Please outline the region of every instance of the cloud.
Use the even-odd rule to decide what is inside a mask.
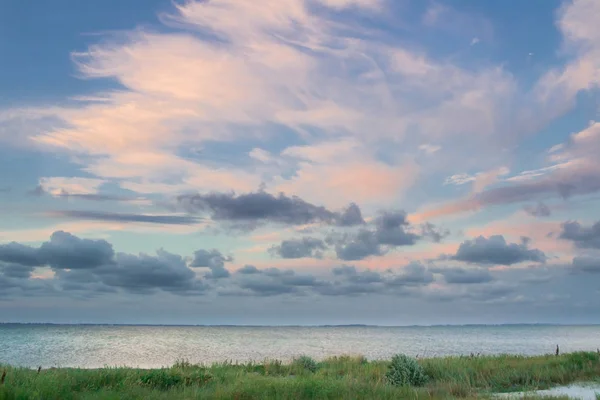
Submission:
[[[400,269],[400,272],[396,274],[386,282],[387,285],[396,287],[401,286],[423,286],[433,282],[434,278],[431,271],[419,262],[413,262]]]
[[[200,222],[204,219],[198,217],[190,216],[164,215],[131,214],[96,211],[89,211],[68,210],[64,211],[54,211],[45,213],[49,216],[54,217],[59,217],[72,218],[80,220],[86,220],[109,221],[129,223],[129,222],[138,223],[145,223],[171,225],[192,225]]]
[[[43,190],[45,192],[55,196],[59,196],[65,193],[76,195],[82,195],[97,194],[99,187],[106,183],[106,181],[102,179],[75,177],[43,177],[39,179],[39,185]]]
[[[52,234],[49,241],[43,242],[38,249],[13,242],[0,246],[0,277],[25,280],[20,286],[34,285],[40,280],[31,278],[34,267],[50,267],[54,273],[54,277],[46,280],[46,285],[40,286],[48,290],[57,285],[68,291],[73,290],[88,292],[89,297],[99,293],[110,293],[120,289],[134,293],[150,293],[157,289],[182,294],[194,293],[199,294],[208,288],[206,284],[197,278],[195,272],[187,266],[186,261],[183,257],[158,249],[155,256],[144,254],[135,255],[123,253],[115,253],[111,244],[104,240],[83,239],[63,231],[57,231]],[[226,259],[214,252],[199,251],[195,254],[210,254],[214,274]],[[200,264],[198,256],[194,263]]]
[[[225,257],[219,250],[214,249],[212,250],[199,250],[194,253],[194,258],[190,265],[193,268],[210,268],[210,273],[206,276],[213,279],[228,278],[230,275],[229,271],[225,268],[225,262],[230,262],[234,260],[231,256]]]
[[[257,274],[261,272],[254,266],[250,265],[245,265],[245,266],[241,268],[236,271],[237,274],[247,274],[245,275]]]
[[[298,274],[292,270],[283,270],[276,268],[271,268],[260,270],[252,266],[246,266],[236,272],[234,279],[234,288],[221,292],[226,295],[241,296],[274,296],[288,294],[301,294],[309,290],[319,287],[325,284],[314,276],[306,274]]]
[[[450,284],[477,284],[491,282],[494,278],[487,269],[483,268],[439,268],[434,271],[442,274],[446,282]]]
[[[177,197],[178,204],[190,213],[208,213],[214,221],[260,222],[264,223],[268,222],[291,225],[301,225],[315,223],[339,224],[343,226],[349,226],[364,223],[358,206],[352,204],[341,213],[331,211],[322,206],[311,204],[296,196],[289,197],[282,193],[277,196],[262,191],[258,192],[236,195],[232,193],[220,193],[181,195]]]
[[[103,267],[94,272],[107,286],[124,288],[131,291],[159,289],[171,292],[179,292],[201,288],[195,278],[195,273],[187,267],[184,259],[180,256],[169,253],[163,250],[158,250],[156,257],[144,254],[135,255],[120,253],[116,255],[115,263]]]
[[[0,261],[7,263],[12,263],[30,267],[40,266],[41,262],[38,253],[38,249],[15,242],[4,244],[0,244]]]
[[[402,211],[393,211],[391,212],[384,212],[375,219],[375,225],[376,227],[375,234],[378,244],[394,246],[403,246],[414,245],[419,238],[419,236],[406,230],[410,225],[406,217],[406,213]]]
[[[360,208],[355,203],[351,203],[339,216],[337,219],[337,225],[342,226],[351,226],[360,225],[365,223]]]
[[[549,207],[544,203],[539,201],[535,207],[531,206],[525,206],[524,209],[525,212],[532,216],[539,217],[547,217],[551,215],[551,211]]]
[[[38,251],[38,255],[43,265],[48,265],[54,269],[93,269],[105,265],[113,263],[113,258],[115,254],[111,244],[104,240],[81,239],[69,233],[62,231],[57,231],[52,234],[49,241],[42,243]]]
[[[437,228],[434,224],[428,222],[421,225],[421,237],[429,237],[433,242],[438,243],[442,241],[446,237],[450,235],[450,231],[446,229],[441,229]]]
[[[343,277],[350,282],[354,284],[361,284],[382,283],[384,280],[383,276],[378,272],[370,270],[359,271],[353,266],[343,266],[332,269],[333,276],[339,276]]]
[[[538,249],[528,249],[528,240],[523,240],[521,244],[511,243],[507,243],[502,235],[495,235],[488,238],[480,236],[472,240],[468,240],[462,243],[454,256],[450,257],[455,260],[478,264],[487,264],[510,265],[526,261],[531,261],[543,263],[546,261],[546,255]]]
[[[485,207],[523,202],[555,197],[568,198],[572,196],[591,194],[600,191],[600,175],[595,167],[588,163],[576,163],[568,168],[564,168],[539,179],[530,181],[521,181],[503,186],[485,190],[470,197],[443,205],[417,214],[414,218],[421,219],[429,219],[449,215],[475,211]]]
[[[545,200],[552,198],[568,199],[575,196],[582,196],[600,192],[600,163],[597,159],[597,154],[600,149],[600,123],[592,121],[587,128],[570,136],[561,146],[553,146],[547,160],[551,165],[534,170],[524,171],[514,176],[503,179],[501,186],[486,189],[462,199],[446,203],[436,207],[420,212],[413,216],[417,220],[425,220],[450,215],[476,211],[486,207]],[[460,175],[447,178],[447,183],[461,184],[476,180],[476,176]]]
[[[588,227],[584,226],[577,222],[571,221],[563,224],[559,238],[571,241],[579,248],[600,249],[600,221],[599,221]]]
[[[590,273],[600,273],[600,258],[594,257],[584,256],[586,257],[574,257],[572,264],[572,268],[576,271]]]
[[[0,263],[0,271],[5,277],[10,278],[14,278],[25,279],[30,277],[35,268],[34,266],[15,263],[16,264],[6,263]]]
[[[362,229],[358,233],[351,235],[345,235],[338,239],[331,239],[335,244],[335,248],[337,256],[339,259],[348,261],[361,260],[370,256],[375,256],[382,255],[384,252],[373,231]]]
[[[361,229],[356,233],[346,234],[339,236],[333,235],[328,238],[328,242],[334,244],[337,256],[340,260],[350,261],[361,260],[370,256],[376,256],[384,254],[390,249],[402,246],[412,246],[422,237],[410,231],[411,227],[406,217],[406,213],[399,211],[386,211],[381,213],[374,219],[374,229]],[[435,232],[434,226],[431,226],[431,232]],[[425,233],[430,236],[429,232]]]
[[[45,151],[67,151],[90,179],[118,184],[122,188],[145,194],[170,195],[192,191],[250,191],[264,181],[274,191],[298,195],[311,202],[338,207],[350,200],[363,204],[371,202],[389,204],[414,184],[422,171],[412,148],[391,145],[418,134],[418,143],[437,143],[423,150],[432,154],[455,136],[480,137],[486,142],[508,118],[505,103],[515,95],[515,79],[501,68],[463,68],[411,50],[413,44],[399,45],[400,41],[382,41],[368,29],[304,0],[266,1],[251,5],[229,0],[220,2],[190,1],[175,5],[159,19],[168,29],[138,29],[115,34],[72,54],[79,77],[87,79],[109,79],[119,84],[119,89],[75,97],[60,107],[27,108],[2,111],[5,120],[25,119],[39,124],[40,115],[52,119],[52,123],[33,131],[31,143]],[[325,162],[306,158],[283,165],[268,160],[278,157],[275,150],[261,149],[274,132],[287,131],[295,142],[311,147],[333,142],[355,142],[354,153],[360,157]],[[189,148],[214,143],[238,143],[243,138],[242,157],[209,154],[201,159],[183,155]],[[352,13],[386,9],[388,2],[363,0],[329,0],[320,4]],[[373,13],[373,18],[381,18],[386,13]],[[379,157],[382,150],[391,154]],[[244,162],[257,161],[249,167]]]
[[[355,7],[376,10],[380,8],[382,4],[382,0],[318,0],[323,4],[329,7],[336,9],[341,9],[351,7]]]
[[[323,252],[326,248],[326,245],[324,241],[320,239],[308,237],[303,237],[305,238],[293,240],[283,240],[280,245],[274,246],[270,249],[271,253],[285,259],[310,258],[322,258]]]

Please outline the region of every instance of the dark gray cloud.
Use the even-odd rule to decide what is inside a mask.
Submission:
[[[14,242],[11,242],[7,244],[0,245],[0,261],[28,266],[38,266],[42,264],[38,254],[38,249]]]
[[[406,218],[406,214],[401,211],[394,211],[390,212],[383,212],[374,220],[374,229],[361,229],[357,232],[352,234],[346,234],[338,236],[332,235],[328,237],[327,242],[335,245],[336,253],[339,259],[346,261],[360,260],[368,257],[381,255],[386,253],[389,248],[414,245],[422,237],[410,231],[411,227]]]
[[[214,220],[245,221],[266,221],[296,225],[318,222],[329,222],[335,219],[335,214],[324,207],[311,204],[295,196],[289,197],[283,194],[277,196],[264,192],[237,195],[230,193],[219,193],[184,195],[177,196],[178,203],[191,213],[208,212]]]
[[[117,289],[137,293],[149,293],[157,290],[161,290],[180,294],[199,293],[206,290],[206,284],[196,277],[195,272],[187,266],[185,258],[159,249],[155,256],[143,254],[135,255],[121,253],[115,254],[112,245],[104,240],[83,239],[63,231],[57,231],[52,234],[49,241],[43,242],[38,249],[13,242],[0,246],[0,275],[5,279],[11,279],[12,285],[19,279],[28,282],[37,280],[28,278],[35,267],[50,267],[55,273],[54,279],[46,280],[46,287],[49,282],[53,282],[66,291],[77,290],[90,292],[84,295],[91,298],[96,294],[113,292]],[[230,260],[217,252],[197,251],[196,265],[201,264],[202,255],[210,264],[212,276],[227,273],[223,266],[224,261]]]
[[[39,249],[38,254],[44,265],[48,265],[54,269],[91,269],[113,263],[114,253],[112,245],[104,240],[81,239],[69,233],[62,231],[56,231],[51,236],[49,241],[42,244]]]
[[[327,248],[325,242],[320,239],[309,237],[305,237],[301,239],[287,240],[282,241],[280,245],[274,246],[269,250],[271,253],[285,259],[312,258],[322,258],[323,252]]]
[[[0,263],[0,272],[5,276],[11,278],[21,278],[26,279],[30,277],[35,267],[34,266],[18,264],[4,263]]]
[[[600,273],[600,257],[581,256],[583,257],[576,257],[573,259],[572,266],[574,270],[579,272],[596,273]]]
[[[10,187],[0,187],[0,193],[8,193],[12,191],[12,188]]]
[[[238,288],[227,289],[221,292],[221,294],[239,296],[273,296],[287,294],[305,294],[307,290],[313,289],[326,284],[310,274],[298,274],[292,270],[283,270],[276,268],[271,268],[260,270],[252,266],[246,266],[236,272],[233,284]]]
[[[296,196],[289,197],[282,193],[276,196],[262,191],[254,193],[249,193],[237,195],[233,193],[190,194],[178,196],[176,200],[179,206],[190,213],[208,213],[213,220],[220,221],[238,222],[250,223],[264,223],[269,222],[292,225],[299,225],[319,222],[343,226],[351,226],[364,223],[359,207],[353,203],[341,213],[331,211],[324,207],[312,204]],[[257,225],[249,225],[253,228]]]
[[[434,278],[433,273],[425,266],[418,262],[413,262],[402,268],[390,278],[386,282],[387,285],[392,286],[423,286],[433,282]]]
[[[502,235],[495,235],[488,238],[480,236],[472,240],[467,240],[461,244],[456,254],[451,259],[477,264],[489,264],[510,265],[525,261],[546,262],[546,256],[542,251],[528,248],[528,240],[524,238],[521,244],[511,243],[507,243]]]
[[[190,266],[193,268],[209,268],[211,272],[205,276],[214,279],[226,278],[230,276],[230,272],[225,267],[225,263],[233,261],[232,256],[224,256],[219,250],[214,249],[212,250],[199,250],[194,253],[194,258]]]
[[[257,274],[261,272],[254,266],[252,265],[245,265],[245,266],[241,268],[236,271],[237,274],[244,274],[246,275]]]
[[[414,245],[419,238],[419,236],[406,230],[411,227],[406,218],[406,213],[399,211],[394,212],[385,212],[376,218],[375,223],[376,228],[375,232],[376,238],[378,243],[383,245],[400,246]]]
[[[178,292],[201,288],[195,278],[195,273],[186,265],[185,261],[181,256],[169,253],[163,250],[158,250],[156,256],[141,254],[136,256],[130,254],[118,253],[114,264],[104,266],[94,271],[104,284],[114,287],[119,287],[131,291],[142,291],[157,289]]]
[[[344,235],[342,238],[333,240],[336,242],[335,248],[337,257],[342,260],[349,261],[360,260],[372,256],[382,255],[384,251],[377,239],[375,232],[363,229],[361,229],[358,233],[351,235]]]
[[[47,213],[51,216],[90,220],[122,222],[131,222],[148,223],[170,225],[191,225],[202,221],[202,218],[190,216],[162,215],[131,214],[123,213],[118,213],[95,211],[81,211],[73,210],[71,211],[59,211]]]
[[[538,202],[536,206],[526,206],[524,207],[524,211],[526,212],[530,215],[538,217],[547,217],[551,215],[551,211],[549,207],[544,203],[542,202]]]
[[[337,225],[342,227],[347,226],[351,226],[360,225],[365,223],[360,208],[355,203],[351,203],[343,212],[339,214],[336,220]]]
[[[418,262],[413,262],[403,267],[392,270],[388,270],[383,273],[370,270],[364,270],[360,271],[352,266],[343,266],[332,269],[333,275],[342,279],[344,283],[350,283],[353,287],[352,292],[357,293],[357,285],[363,285],[366,293],[376,290],[381,293],[390,292],[395,293],[400,288],[409,288],[413,287],[426,286],[434,281],[433,273],[426,267]],[[343,286],[338,285],[335,293],[341,293]]]
[[[440,268],[433,271],[441,274],[446,282],[450,284],[477,284],[490,282],[494,280],[494,279],[489,270],[482,268]]]
[[[584,226],[577,222],[570,221],[563,224],[559,238],[572,241],[577,247],[582,248],[600,249],[600,221],[597,222],[590,226]]]

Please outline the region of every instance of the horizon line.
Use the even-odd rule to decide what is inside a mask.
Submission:
[[[431,324],[427,325],[423,324],[399,325],[361,324],[309,324],[305,325],[293,324],[280,325],[258,324],[160,324],[154,323],[150,324],[138,323],[94,323],[90,322],[76,323],[35,322],[0,322],[0,326],[5,325],[34,325],[67,326],[111,326],[134,327],[232,327],[261,328],[259,327],[272,328],[301,328],[356,327],[387,328],[418,328],[441,327],[492,327],[515,326],[561,326],[565,327],[572,326],[577,326],[581,327],[588,326],[600,326],[600,323],[499,323],[491,324],[479,323],[457,324]]]

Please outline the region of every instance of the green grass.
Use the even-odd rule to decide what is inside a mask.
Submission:
[[[50,369],[41,371],[1,366],[7,373],[4,385],[0,386],[0,400],[53,399],[225,399],[249,400],[254,399],[414,399],[486,398],[490,393],[539,389],[581,381],[600,381],[600,356],[596,353],[580,352],[558,356],[521,357],[517,356],[435,358],[418,360],[427,376],[426,384],[421,387],[398,387],[390,385],[386,377],[390,361],[368,361],[363,357],[335,357],[316,363],[305,357],[301,357],[288,364],[277,361],[239,365],[228,363],[199,366],[180,361],[170,368],[148,370],[127,368],[81,369]]]

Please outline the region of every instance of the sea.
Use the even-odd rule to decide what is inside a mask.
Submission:
[[[123,366],[145,368],[169,367],[179,360],[186,360],[192,363],[209,365],[218,362],[246,363],[275,359],[287,361],[303,354],[318,360],[337,355],[364,355],[368,360],[388,359],[398,353],[421,357],[505,354],[536,355],[555,353],[557,344],[561,352],[596,351],[600,346],[600,326],[510,325],[486,326],[473,325],[465,326],[394,327],[360,326],[281,327],[251,326],[152,326],[0,324],[0,364],[34,368],[65,367],[94,368]]]

